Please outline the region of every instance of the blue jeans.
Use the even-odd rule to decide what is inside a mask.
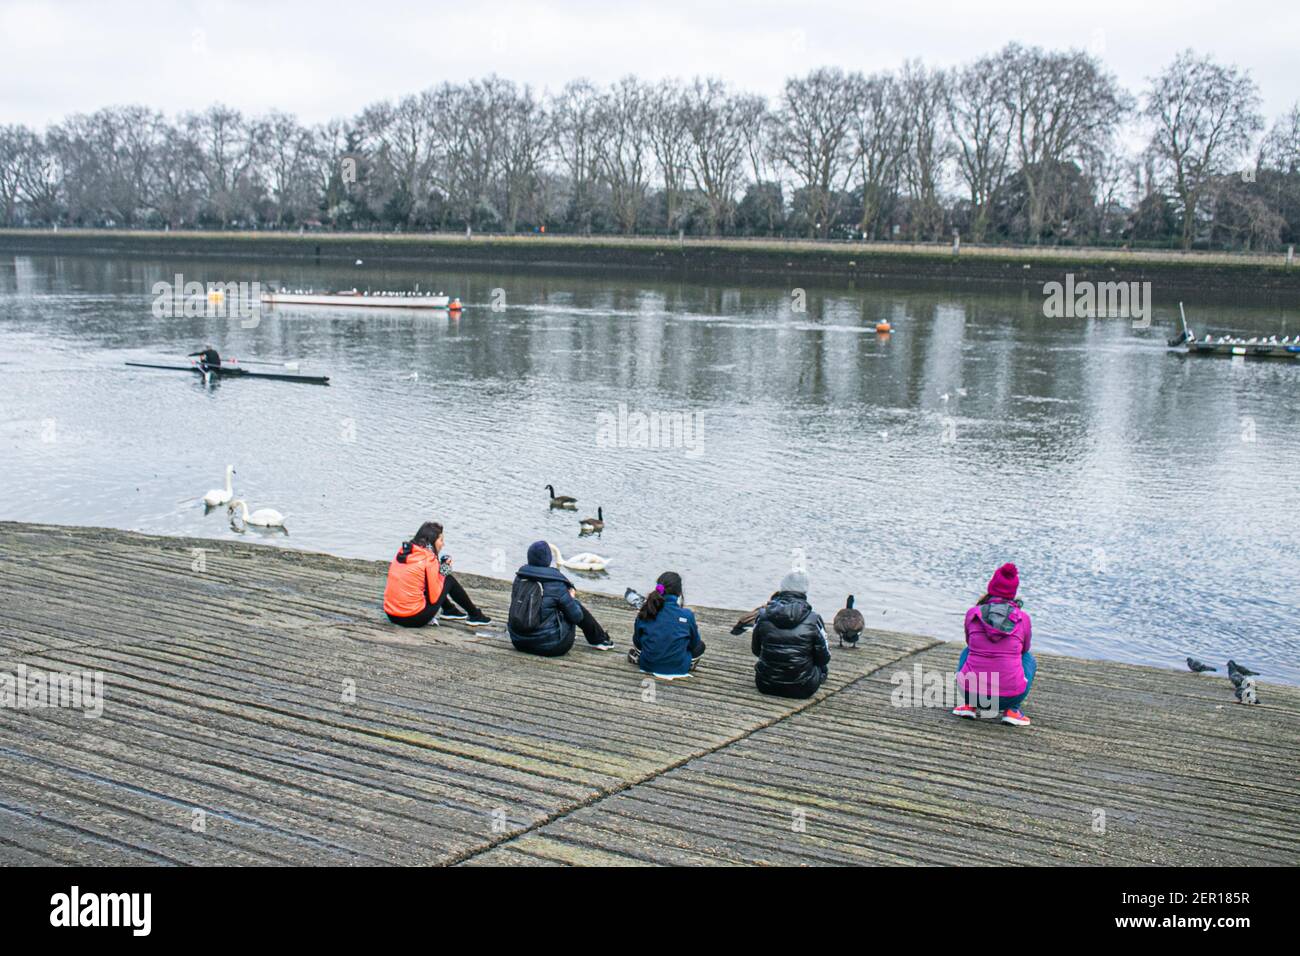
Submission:
[[[1026,680],[1026,688],[1021,694],[1009,697],[998,698],[994,705],[995,710],[1018,710],[1029,695],[1036,672],[1036,660],[1030,652],[1026,651],[1022,655],[1021,660]],[[961,653],[957,666],[958,673],[966,662],[969,654],[968,646]],[[971,692],[966,692],[966,699],[968,704],[973,704]]]

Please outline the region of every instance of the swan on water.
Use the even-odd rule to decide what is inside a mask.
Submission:
[[[226,465],[225,489],[212,489],[203,496],[203,501],[206,508],[211,509],[229,503],[233,496],[232,477],[235,473],[234,465]]]
[[[565,558],[555,544],[548,542],[551,549],[555,565],[571,570],[596,572],[604,571],[610,562],[608,559],[590,552],[584,552]]]
[[[271,508],[260,508],[250,513],[246,503],[243,499],[235,499],[228,504],[228,514],[234,515],[236,508],[241,509],[241,517],[245,525],[251,525],[261,527],[283,528],[286,517],[276,510]]]

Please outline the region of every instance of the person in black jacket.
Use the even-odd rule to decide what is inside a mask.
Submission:
[[[538,628],[526,633],[520,633],[508,622],[507,629],[514,647],[521,651],[549,657],[563,656],[574,644],[575,626],[581,629],[589,645],[598,650],[610,650],[615,647],[603,628],[589,611],[576,598],[576,592],[569,580],[557,569],[552,566],[553,554],[547,541],[537,541],[530,546],[527,553],[527,564],[518,570],[516,578],[539,582],[542,587],[541,619]]]
[[[765,694],[800,699],[811,697],[827,678],[830,655],[822,619],[807,601],[808,577],[803,571],[792,571],[783,578],[778,591],[758,614],[752,635],[752,652],[758,659],[755,669],[757,690]]]

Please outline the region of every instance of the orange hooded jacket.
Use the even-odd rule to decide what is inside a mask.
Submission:
[[[410,617],[423,611],[427,605],[437,603],[443,593],[444,581],[438,556],[428,549],[411,544],[408,552],[405,545],[389,565],[383,605],[386,613],[399,617]]]

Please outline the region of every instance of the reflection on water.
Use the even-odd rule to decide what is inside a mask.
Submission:
[[[205,516],[199,498],[235,464],[237,494],[287,514],[290,535],[246,536],[280,545],[383,560],[428,517],[447,524],[447,549],[460,569],[508,577],[537,537],[609,558],[609,573],[584,585],[611,592],[647,587],[665,568],[682,572],[690,602],[746,608],[764,599],[793,561],[807,563],[814,601],[827,619],[851,591],[871,624],[959,639],[961,614],[1002,560],[1017,562],[1041,649],[1175,666],[1189,653],[1211,662],[1232,656],[1283,680],[1300,681],[1296,486],[1300,366],[1172,356],[1162,345],[1178,306],[1155,291],[1155,326],[1142,333],[1122,321],[1046,320],[1037,293],[809,289],[807,313],[791,314],[789,288],[490,272],[429,274],[412,270],[20,256],[0,258],[0,518],[114,526],[170,534],[235,537],[222,510]],[[235,321],[152,318],[150,287],[182,271],[187,280],[282,282],[301,287],[443,288],[465,301],[465,315],[277,309],[250,329]],[[185,374],[123,368],[123,361],[173,358],[210,341],[226,356],[303,361],[303,373],[331,375],[331,388],[235,380],[205,388]],[[1238,307],[1202,314],[1192,305],[1193,324],[1226,332],[1295,334],[1300,312]],[[548,510],[547,483],[579,499],[578,513]],[[577,521],[603,507],[606,526],[600,537],[579,538]],[[872,331],[881,317],[897,328],[887,340]]]

